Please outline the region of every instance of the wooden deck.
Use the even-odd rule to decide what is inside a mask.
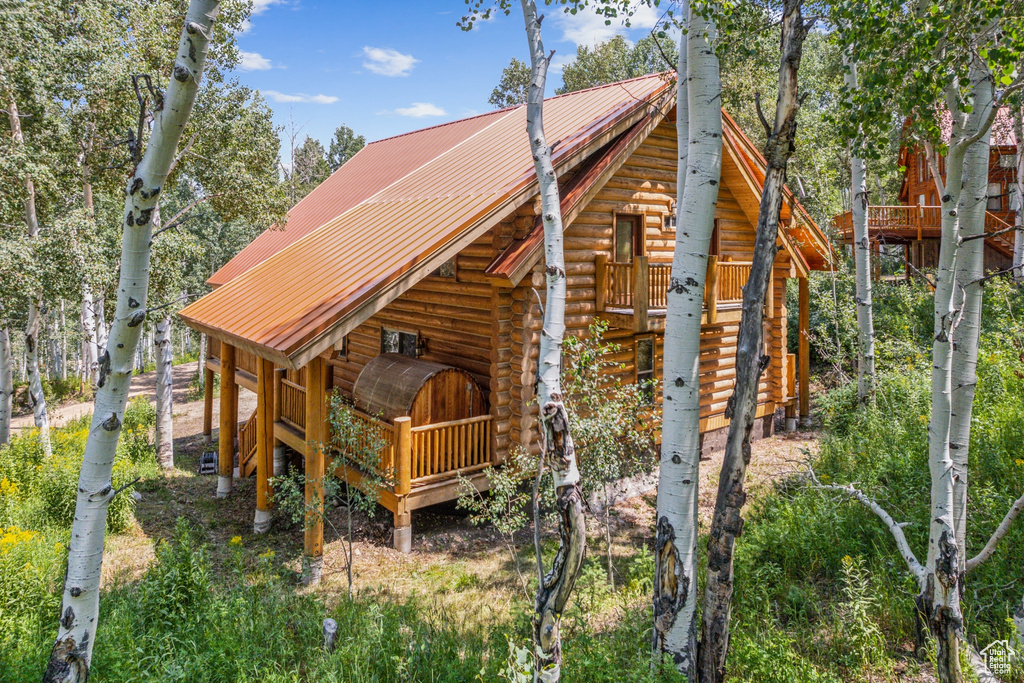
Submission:
[[[868,232],[870,241],[882,240],[895,244],[902,244],[910,241],[941,237],[941,206],[901,206],[868,206]],[[985,233],[995,233],[1011,227],[1016,219],[1014,212],[999,214],[986,211],[985,224]],[[853,244],[853,234],[852,211],[848,211],[836,216],[833,220],[834,226],[846,244]],[[1014,245],[1013,232],[990,235],[986,242],[1005,256],[1012,257]]]

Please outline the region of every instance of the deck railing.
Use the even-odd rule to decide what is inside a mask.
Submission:
[[[878,233],[894,237],[921,239],[925,230],[931,231],[931,236],[935,236],[935,231],[941,230],[941,206],[868,206],[867,211],[868,228],[869,234]],[[853,237],[852,211],[847,211],[834,217],[833,224],[846,242],[852,242]],[[1008,228],[1011,224],[995,213],[986,211],[985,220],[985,233],[993,233]],[[990,237],[991,242],[1008,254],[1012,254],[1014,237],[1011,231]],[[1007,215],[1011,221],[1016,219],[1012,213]]]
[[[488,466],[492,463],[491,440],[491,429],[492,419],[490,415],[475,417],[411,428],[411,477],[413,485],[426,483],[443,478],[451,478],[456,472],[465,474]]]
[[[653,263],[649,265],[649,298],[650,304],[649,308],[654,309],[667,309],[667,295],[670,282],[671,272],[671,263]]]
[[[305,430],[305,389],[300,385],[283,378],[280,381],[280,416],[282,420],[297,429]]]
[[[238,431],[238,450],[239,476],[246,477],[255,469],[255,456],[257,445],[256,411],[250,417]]]
[[[632,263],[605,262],[605,275],[604,300],[606,306],[628,308],[633,306],[633,267]]]
[[[718,286],[717,299],[718,303],[729,302],[738,302],[743,300],[743,289],[749,278],[753,262],[725,261],[718,260],[717,265],[718,272],[717,277]]]
[[[425,485],[481,470],[493,463],[493,452],[491,444],[492,417],[488,415],[420,426],[413,428],[409,417],[398,417],[393,425],[353,409],[352,414],[363,426],[363,439],[383,443],[383,449],[378,459],[378,465],[393,484],[394,492],[399,495],[408,494],[412,488]]]

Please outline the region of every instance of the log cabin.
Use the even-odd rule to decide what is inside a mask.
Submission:
[[[868,232],[873,255],[874,276],[880,273],[880,257],[883,250],[896,248],[906,264],[905,275],[909,280],[912,267],[919,270],[937,268],[941,230],[941,208],[937,187],[923,148],[905,143],[900,150],[898,162],[903,170],[897,205],[868,206]],[[1017,146],[1009,108],[1005,108],[998,113],[991,132],[985,229],[987,233],[996,233],[1016,224],[1018,200],[1013,199],[1011,189],[1015,183]],[[992,271],[1004,270],[1012,265],[1014,233],[992,234],[984,240],[984,269]],[[853,245],[852,210],[835,216],[834,223],[845,244]],[[940,177],[944,184],[946,178],[945,157],[940,155],[938,161]],[[948,140],[953,120],[946,114],[943,129]]]
[[[412,511],[457,497],[457,474],[486,490],[485,467],[502,464],[514,446],[536,450],[534,385],[544,292],[543,235],[536,178],[526,133],[525,107],[519,105],[369,144],[291,210],[285,227],[264,232],[209,280],[216,289],[180,312],[186,324],[210,336],[204,432],[212,434],[213,374],[220,373],[219,489],[226,494],[235,475],[257,477],[255,528],[260,531],[271,517],[270,478],[291,458],[314,482],[328,465],[315,444],[326,442],[326,395],[336,391],[353,401],[360,419],[384,438],[394,483],[381,492],[380,502],[394,514],[396,548],[410,551]],[[666,298],[675,239],[676,140],[673,80],[662,73],[546,99],[544,121],[559,179],[568,288],[565,318],[569,334],[584,335],[597,317],[611,324],[605,338],[621,345],[619,379],[629,382],[661,377]],[[701,424],[706,450],[723,440],[726,402],[731,392],[742,288],[749,274],[765,161],[748,138],[723,111],[723,159],[703,321]],[[766,352],[772,357],[761,384],[757,414],[764,434],[770,434],[777,409],[794,419],[808,414],[808,272],[829,267],[830,244],[790,192],[782,213],[774,282],[765,305]],[[792,354],[787,347],[786,283],[789,278],[799,279],[799,344]],[[257,393],[257,410],[239,426],[238,386]],[[306,531],[306,553],[314,563],[322,552],[323,529],[315,527]],[[314,505],[323,491],[308,485],[306,494]],[[343,471],[350,482],[359,472]]]

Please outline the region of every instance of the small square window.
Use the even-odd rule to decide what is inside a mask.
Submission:
[[[381,353],[396,353],[412,357],[417,357],[418,345],[418,335],[415,333],[382,328],[381,345]]]
[[[667,232],[672,232],[676,231],[677,225],[677,214],[673,211],[663,215],[663,230]]]
[[[431,272],[431,276],[435,277],[450,278],[456,278],[456,257],[453,257],[445,261],[437,268]]]
[[[636,381],[640,388],[641,396],[646,404],[651,405],[655,404],[655,337],[642,337],[636,339],[635,346]]]

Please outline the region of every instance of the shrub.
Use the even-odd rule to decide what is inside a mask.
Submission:
[[[52,618],[57,612],[60,599],[59,587],[66,556],[65,546],[48,535],[16,526],[0,527],[0,652],[13,653],[25,647],[30,647],[50,635]]]

